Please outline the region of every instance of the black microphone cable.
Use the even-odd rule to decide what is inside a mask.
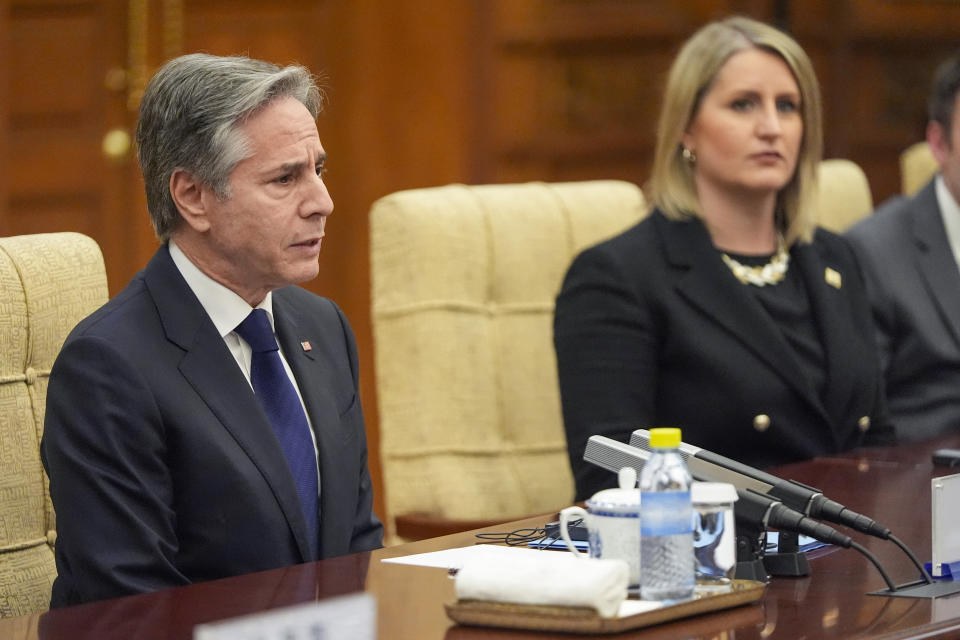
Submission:
[[[899,588],[893,583],[888,575],[879,562],[877,558],[864,547],[856,542],[851,542],[851,547],[859,552],[867,558],[876,568],[883,578],[888,587],[889,592],[894,592]]]
[[[783,530],[801,533],[817,540],[845,548],[851,548],[862,554],[875,566],[891,592],[897,591],[897,587],[874,555],[850,537],[841,533],[829,526],[811,519],[767,495],[751,490],[738,490],[739,498],[753,501],[760,504],[769,504],[764,520],[770,526]]]
[[[841,524],[868,535],[892,542],[905,553],[920,573],[923,581],[927,584],[933,584],[933,579],[909,547],[898,538],[887,528],[868,517],[853,511],[834,501],[827,498],[817,489],[803,484],[794,480],[789,480],[785,482],[789,486],[798,487],[803,491],[811,492],[808,515],[815,518],[821,518],[836,523]],[[783,491],[791,491],[783,483],[771,490],[770,495],[775,495]]]
[[[926,584],[933,584],[934,580],[924,566],[917,558],[913,552],[900,540],[891,533],[888,539],[900,548],[910,559],[920,572],[923,580]]]
[[[820,518],[835,523],[843,525],[865,534],[892,542],[905,553],[920,573],[923,581],[928,584],[935,582],[910,548],[887,528],[868,517],[855,512],[834,501],[827,498],[817,489],[793,480],[782,481],[770,491],[769,496],[784,499],[783,496],[796,488],[798,495],[804,495],[799,492],[809,492],[810,497],[806,514],[812,518]],[[778,478],[767,473],[770,479]],[[876,564],[876,559],[871,557],[871,561]]]

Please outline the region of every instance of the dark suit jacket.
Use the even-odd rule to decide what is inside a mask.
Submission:
[[[907,441],[924,439],[948,432],[960,433],[960,270],[949,245],[932,181],[912,198],[898,198],[884,204],[873,215],[857,224],[846,234],[863,264],[873,309],[890,413],[900,439]]]
[[[77,326],[67,339],[50,376],[42,454],[57,518],[57,576],[51,603],[54,607],[268,569],[314,560],[292,476],[281,448],[251,388],[217,330],[175,266],[165,245],[121,293]],[[382,526],[373,513],[364,424],[359,397],[356,347],[348,322],[334,303],[294,286],[273,292],[274,317],[279,342],[296,377],[317,437],[321,477],[320,556],[329,557],[381,546]],[[305,352],[300,341],[309,341],[312,349]]]
[[[571,265],[557,300],[554,329],[564,421],[579,501],[616,482],[614,475],[581,460],[587,439],[596,433],[626,442],[634,429],[661,426],[680,426],[684,441],[759,467],[840,451],[862,444],[867,432],[889,437],[869,309],[857,263],[845,240],[819,229],[812,244],[793,246],[789,269],[801,272],[827,365],[824,397],[814,391],[785,339],[748,286],[740,283],[723,263],[701,221],[671,222],[657,211],[623,234],[584,251]],[[825,282],[827,267],[842,275],[840,289]],[[756,416],[770,417],[766,431],[755,429]]]

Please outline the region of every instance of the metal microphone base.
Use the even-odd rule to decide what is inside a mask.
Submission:
[[[792,532],[780,531],[778,537],[778,552],[765,555],[763,559],[764,565],[771,576],[778,576],[798,577],[810,575],[810,568],[806,555],[799,550],[799,534]]]
[[[770,577],[762,560],[758,558],[753,560],[738,561],[736,565],[734,577],[738,580],[749,580],[763,582],[767,582]]]
[[[805,554],[799,550],[797,533],[779,531],[778,553],[766,554],[764,548],[766,538],[763,531],[748,525],[737,531],[737,561],[734,578],[761,581],[766,582],[771,576],[782,577],[796,577],[810,575],[810,567]]]
[[[788,577],[798,577],[810,575],[810,567],[806,557],[802,552],[791,552],[787,553],[777,553],[764,555],[763,562],[766,569],[771,576]]]
[[[935,581],[932,583],[927,583],[921,579],[917,581],[898,585],[897,589],[893,591],[886,589],[870,592],[866,595],[872,595],[896,597],[919,598],[925,598],[932,599],[953,594],[960,593],[960,582],[950,581]]]

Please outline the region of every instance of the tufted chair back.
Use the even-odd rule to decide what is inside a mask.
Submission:
[[[570,262],[579,251],[636,223],[643,216],[643,198],[638,186],[617,180],[574,183],[465,186],[455,185],[398,192],[378,200],[371,209],[372,312],[388,541],[420,538],[555,510],[571,503],[573,490],[562,422],[552,332],[554,300]]]
[[[47,610],[56,571],[53,552],[56,535],[54,515],[39,452],[44,416],[48,377],[52,365],[69,331],[84,317],[108,300],[106,277],[101,251],[93,240],[78,233],[53,233],[0,238],[0,618],[25,615]]]
[[[873,209],[873,202],[870,186],[866,175],[860,166],[848,159],[828,159],[822,161],[819,166],[818,220],[820,226],[841,234],[854,223],[870,214]]]
[[[931,151],[929,144],[925,140],[911,145],[901,153],[899,160],[901,173],[901,190],[904,196],[912,196],[929,182],[939,170],[939,166]]]

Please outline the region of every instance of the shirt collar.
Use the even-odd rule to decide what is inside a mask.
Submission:
[[[956,261],[960,264],[960,207],[946,186],[942,176],[938,173],[934,180],[936,197],[949,244]]]
[[[233,291],[211,278],[197,267],[179,248],[172,238],[169,242],[169,250],[172,260],[223,338],[230,333],[248,316],[252,309],[248,303]],[[272,292],[268,292],[264,298],[256,307],[266,311],[272,327],[274,323],[272,308]]]

